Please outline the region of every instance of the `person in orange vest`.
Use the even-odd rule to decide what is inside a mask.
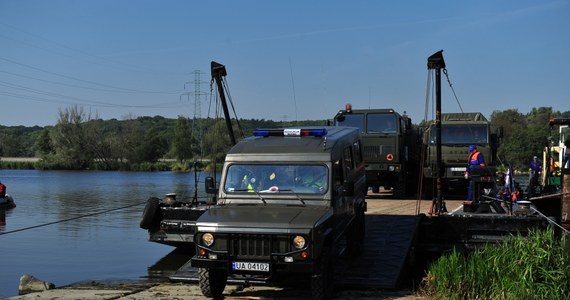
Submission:
[[[473,194],[474,184],[473,179],[471,175],[471,171],[474,166],[485,166],[485,161],[484,157],[482,153],[478,151],[475,144],[469,146],[468,150],[469,150],[468,164],[467,169],[465,173],[465,179],[469,180],[468,190],[467,197],[467,201],[473,201]]]

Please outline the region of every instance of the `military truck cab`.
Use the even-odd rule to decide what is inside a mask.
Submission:
[[[363,157],[366,167],[367,184],[374,193],[378,193],[380,187],[393,190],[394,198],[402,198],[415,192],[415,186],[418,181],[418,173],[420,138],[418,133],[412,125],[411,119],[405,115],[400,114],[392,109],[352,109],[351,105],[347,104],[344,110],[340,110],[335,117],[335,126],[351,126],[360,128],[363,145]]]
[[[258,130],[254,131],[254,136],[244,139],[231,149],[227,154],[218,188],[213,186],[213,180],[207,180],[207,190],[217,190],[217,204],[197,219],[195,236],[196,254],[191,261],[191,266],[199,268],[199,286],[205,296],[217,298],[221,296],[229,277],[252,281],[277,282],[284,278],[306,278],[311,284],[313,298],[322,299],[332,297],[335,260],[339,255],[358,255],[364,238],[364,224],[366,180],[361,148],[359,129],[351,127],[311,127]]]
[[[497,163],[497,151],[502,133],[501,129],[495,133],[491,131],[491,124],[480,112],[472,112],[470,113],[442,113],[441,118],[441,157],[443,166],[442,178],[444,190],[454,189],[458,190],[465,189],[468,185],[467,181],[464,177],[467,166],[467,160],[469,155],[468,148],[471,145],[476,145],[478,150],[483,154],[489,172],[494,173]],[[424,148],[423,182],[424,186],[424,194],[429,199],[435,191],[435,178],[437,178],[437,142],[436,125],[433,121],[425,131],[423,140]]]

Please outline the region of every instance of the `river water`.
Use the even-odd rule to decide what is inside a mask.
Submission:
[[[61,171],[15,170],[0,170],[0,179],[7,187],[7,192],[14,198],[17,208],[0,212],[0,298],[18,295],[19,278],[25,273],[60,286],[87,280],[146,280],[167,277],[190,258],[191,254],[166,245],[156,244],[147,240],[147,231],[140,228],[139,223],[146,200],[152,196],[163,198],[166,193],[175,192],[179,200],[191,199],[194,195],[195,173],[154,172]],[[202,192],[205,173],[200,173],[198,179],[198,190]]]

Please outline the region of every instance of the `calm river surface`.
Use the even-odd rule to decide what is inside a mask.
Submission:
[[[139,228],[139,223],[146,200],[151,196],[163,198],[165,193],[176,192],[179,200],[190,199],[194,196],[194,173],[154,172],[61,171],[13,170],[0,170],[0,179],[7,187],[7,192],[14,197],[17,208],[0,213],[0,298],[18,295],[19,278],[25,273],[60,286],[87,280],[147,279],[168,276],[189,258],[191,254],[173,250],[176,248],[147,241],[147,231]],[[199,177],[198,191],[202,191],[205,173]]]

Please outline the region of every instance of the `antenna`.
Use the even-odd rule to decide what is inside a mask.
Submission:
[[[296,124],[298,122],[297,111],[296,95],[295,90],[294,80],[292,68],[291,60],[289,57],[289,62],[291,78],[293,91],[294,108],[295,112],[295,120]]]

